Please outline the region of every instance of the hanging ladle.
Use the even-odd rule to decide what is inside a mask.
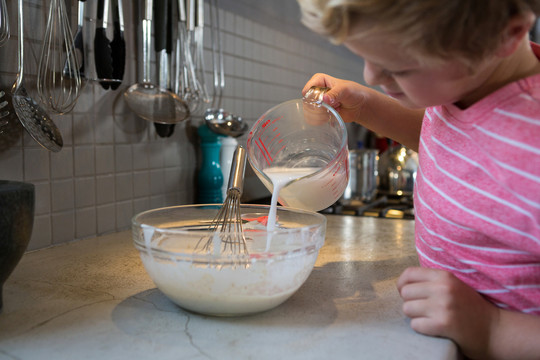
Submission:
[[[207,126],[214,132],[222,135],[234,137],[238,137],[243,135],[248,129],[248,125],[241,117],[221,111],[216,115],[212,115],[206,114],[205,119]]]
[[[17,116],[24,127],[36,142],[50,151],[57,152],[61,150],[63,146],[63,142],[61,134],[56,126],[47,113],[28,95],[23,83],[24,54],[23,23],[24,19],[23,10],[23,0],[18,0],[18,72],[17,77],[12,89],[12,104]]]
[[[217,0],[213,0],[210,5],[210,22],[213,24],[211,34],[214,87],[213,91],[212,106],[205,111],[204,118],[208,127],[214,132],[226,136],[238,137],[244,134],[248,128],[248,124],[240,117],[226,112],[221,106],[222,99],[225,82],[224,65],[220,31],[220,27],[217,3]]]
[[[124,98],[130,109],[142,118],[148,121],[169,124],[173,124],[188,118],[190,114],[187,104],[176,94],[152,83],[150,79],[151,51],[151,40],[153,0],[146,0],[144,3],[144,17],[142,23],[143,67],[143,81],[130,86],[124,93]]]

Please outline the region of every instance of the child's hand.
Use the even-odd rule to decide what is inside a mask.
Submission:
[[[305,85],[302,91],[303,96],[313,86],[331,88],[323,95],[323,101],[337,110],[344,122],[355,122],[380,135],[391,138],[413,150],[418,151],[419,137],[425,109],[412,109],[404,107],[396,100],[378,91],[355,82],[335,78],[325,74],[319,73],[313,76]]]
[[[368,92],[375,92],[357,83],[332,77],[326,74],[318,73],[313,76],[306,84],[301,94],[305,95],[312,86],[328,87],[331,89],[323,95],[323,101],[331,106],[338,111],[345,122],[351,122],[358,121],[364,110],[363,106]]]
[[[485,358],[489,351],[492,332],[497,326],[500,310],[486,300],[477,292],[450,273],[445,271],[418,267],[413,267],[405,270],[398,280],[397,285],[400,294],[404,301],[403,308],[404,314],[411,318],[411,327],[416,331],[425,335],[445,337],[454,340],[465,354],[472,358]]]

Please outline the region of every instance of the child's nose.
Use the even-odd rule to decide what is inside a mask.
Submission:
[[[364,69],[363,73],[365,82],[372,86],[381,85],[385,78],[387,77],[386,74],[381,67],[374,64],[368,61],[364,61]]]

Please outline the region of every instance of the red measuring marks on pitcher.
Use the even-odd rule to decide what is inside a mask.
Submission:
[[[283,140],[280,133],[278,127],[274,124],[279,120],[283,118],[281,117],[272,120],[270,119],[265,120],[261,126],[263,130],[262,129],[261,133],[255,141],[256,145],[266,161],[269,166],[273,162],[275,157],[285,146],[284,145],[274,151],[276,144],[281,144]]]
[[[344,147],[337,156],[338,161],[336,161],[330,169],[331,176],[329,177],[327,182],[323,185],[323,188],[329,188],[334,197],[340,197],[344,190],[347,185],[349,177],[349,169],[348,150]]]

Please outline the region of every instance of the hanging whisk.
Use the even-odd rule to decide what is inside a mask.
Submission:
[[[80,94],[81,86],[81,77],[72,34],[67,15],[64,0],[50,0],[50,5],[47,25],[43,41],[42,49],[38,69],[37,88],[41,101],[57,113],[65,113],[71,111],[75,105]]]
[[[213,220],[209,228],[212,232],[212,235],[201,238],[196,246],[196,250],[212,253],[219,255],[224,254],[239,255],[248,253],[246,242],[242,226],[242,222],[240,208],[240,199],[242,194],[245,168],[246,164],[246,151],[244,147],[239,145],[236,149],[233,158],[228,185],[227,196],[222,206]]]
[[[9,22],[8,11],[5,0],[0,0],[0,46],[4,45],[6,43],[10,36],[10,31]]]

